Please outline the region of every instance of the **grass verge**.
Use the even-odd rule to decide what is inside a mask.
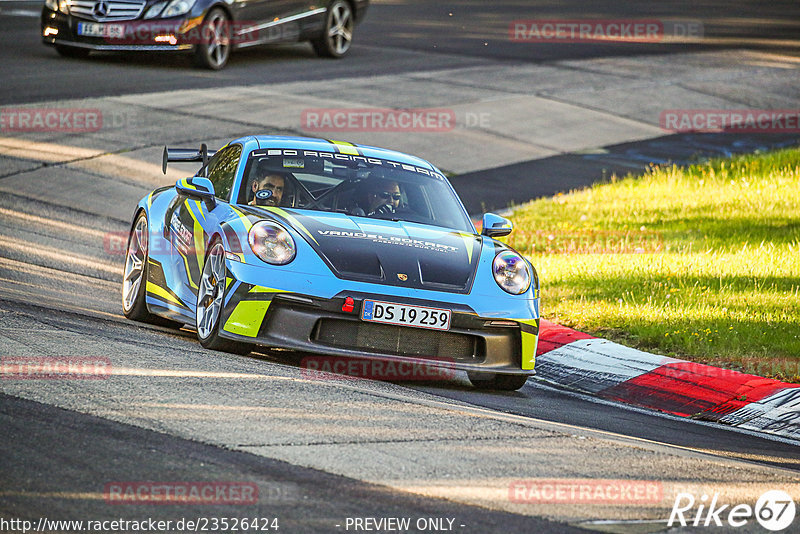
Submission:
[[[653,168],[643,176],[618,179],[583,190],[536,201],[515,208],[512,218],[515,228],[507,243],[529,257],[539,273],[542,289],[542,317],[648,351],[800,383],[800,148],[780,151],[715,160],[685,168]]]

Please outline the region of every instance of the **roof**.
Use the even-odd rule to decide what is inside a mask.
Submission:
[[[423,159],[399,152],[382,148],[356,144],[342,141],[293,136],[261,135],[254,136],[260,148],[300,149],[355,154],[413,165],[431,170],[438,170],[431,164]]]

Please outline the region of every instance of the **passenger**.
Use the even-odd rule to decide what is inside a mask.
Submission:
[[[252,184],[253,198],[248,205],[271,206],[279,206],[283,197],[284,190],[286,183],[285,177],[282,174],[274,172],[270,172],[259,179],[255,179]],[[271,192],[268,195],[264,193],[258,195],[258,191]]]

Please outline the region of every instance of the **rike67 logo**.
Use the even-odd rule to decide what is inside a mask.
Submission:
[[[747,525],[753,518],[764,528],[770,531],[781,531],[792,525],[796,514],[795,502],[787,492],[780,490],[771,490],[761,494],[754,507],[747,504],[739,504],[732,506],[728,504],[718,505],[719,494],[715,493],[710,501],[708,495],[703,494],[698,503],[691,493],[678,493],[668,521],[669,528],[677,524],[684,527],[691,526],[741,527]],[[697,505],[696,512],[692,509]]]

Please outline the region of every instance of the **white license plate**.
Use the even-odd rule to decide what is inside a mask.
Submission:
[[[361,319],[365,321],[424,328],[442,330],[450,330],[451,310],[444,309],[416,306],[369,300],[365,300],[362,307]]]
[[[92,37],[123,38],[125,35],[125,27],[121,24],[110,24],[92,23],[78,22],[78,35]]]

